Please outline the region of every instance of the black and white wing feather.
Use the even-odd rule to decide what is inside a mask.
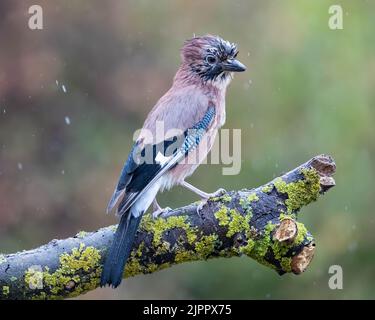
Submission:
[[[123,168],[118,184],[108,205],[107,212],[112,210],[122,196],[124,196],[118,208],[118,215],[121,215],[128,211],[133,204],[157,181],[169,170],[171,169],[184,159],[187,155],[197,147],[210,126],[215,116],[215,106],[209,106],[203,118],[191,128],[185,131],[183,137],[174,137],[157,145],[147,146],[140,150],[138,142],[135,144]],[[139,164],[138,158],[144,157],[147,148],[151,148],[153,155],[153,160],[151,164],[146,162]],[[163,157],[168,161],[157,162],[160,150],[163,152]],[[177,141],[177,144],[171,154],[169,148],[173,142],[175,145]]]

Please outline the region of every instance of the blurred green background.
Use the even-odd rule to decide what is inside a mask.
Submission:
[[[116,217],[104,215],[104,211],[132,142],[133,131],[141,127],[148,112],[160,96],[168,89],[179,62],[179,49],[186,38],[211,32],[240,45],[239,59],[248,66],[248,72],[236,75],[228,91],[226,128],[242,128],[242,170],[239,176],[222,176],[220,165],[202,165],[189,181],[209,192],[223,186],[227,190],[260,185],[318,154],[331,154],[337,162],[336,187],[317,202],[304,209],[299,216],[316,238],[317,250],[313,262],[304,274],[279,276],[273,271],[245,257],[184,264],[154,274],[125,280],[118,290],[98,289],[81,297],[103,299],[166,298],[321,298],[325,299],[358,298],[375,298],[374,210],[375,116],[375,33],[375,1],[328,1],[324,0],[250,1],[98,1],[39,1],[1,0],[0,9],[0,252],[7,253],[35,247],[54,239],[70,236],[81,230],[93,230],[116,222]],[[161,196],[161,204],[175,207],[197,200],[195,196],[177,187]],[[44,30],[32,32],[28,27],[28,7],[39,3],[44,11]],[[333,4],[341,4],[344,11],[344,30],[328,29],[328,7]],[[330,290],[328,268],[334,264],[342,265],[344,274],[344,290]]]

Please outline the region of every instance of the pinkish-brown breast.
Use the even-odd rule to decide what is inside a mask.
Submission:
[[[159,143],[177,134],[181,134],[186,130],[192,128],[195,124],[201,120],[207,111],[209,105],[214,105],[216,113],[213,121],[197,148],[186,157],[184,162],[178,165],[166,174],[162,179],[163,183],[161,189],[168,188],[181,182],[188,176],[192,174],[199,165],[206,157],[213,146],[218,129],[225,123],[225,89],[209,84],[195,83],[182,85],[177,80],[172,87],[156,104],[149,114],[145,122],[138,139],[144,144],[152,144]],[[162,134],[160,131],[161,127],[163,130]]]

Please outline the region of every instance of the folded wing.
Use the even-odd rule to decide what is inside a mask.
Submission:
[[[182,136],[175,136],[172,138],[155,145],[147,145],[143,146],[138,142],[135,143],[123,168],[118,184],[108,205],[107,212],[111,211],[118,202],[123,195],[123,197],[117,211],[120,216],[128,211],[133,204],[157,181],[168,171],[178,164],[192,151],[197,147],[212,123],[215,116],[215,107],[211,104],[207,110],[202,119],[191,128],[187,129]]]

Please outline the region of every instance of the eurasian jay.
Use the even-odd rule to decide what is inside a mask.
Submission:
[[[111,211],[121,199],[117,209],[120,220],[101,275],[101,286],[108,284],[115,288],[119,285],[122,279],[126,262],[130,255],[137,229],[143,215],[153,203],[154,217],[163,212],[156,200],[157,193],[176,185],[181,185],[197,194],[204,200],[216,195],[223,190],[212,193],[205,193],[184,180],[193,173],[212,148],[218,129],[225,123],[225,99],[226,89],[233,76],[233,72],[241,72],[246,70],[245,66],[236,59],[238,53],[237,46],[217,36],[207,35],[199,37],[195,37],[185,42],[181,50],[181,56],[182,62],[174,78],[172,86],[156,104],[150,112],[123,168],[117,185],[107,208],[107,212]],[[163,131],[160,135],[160,124],[163,124]]]

